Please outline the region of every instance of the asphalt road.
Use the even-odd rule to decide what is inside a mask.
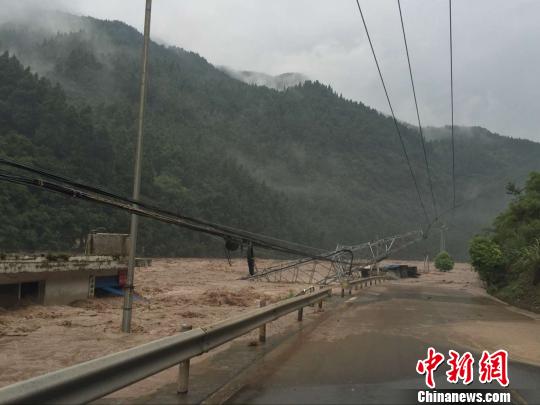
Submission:
[[[334,310],[334,314],[321,320],[314,330],[302,331],[258,362],[239,391],[227,401],[236,404],[367,403],[415,403],[418,389],[425,389],[424,378],[415,372],[416,362],[425,358],[429,345],[446,354],[450,348],[461,353],[469,349],[448,338],[452,323],[467,320],[495,321],[499,322],[523,320],[524,315],[509,310],[503,305],[486,297],[476,297],[464,292],[431,286],[418,286],[396,282],[361,290],[344,308]],[[512,354],[510,350],[509,378],[510,384],[507,390],[513,394],[513,403],[540,403],[540,368],[512,361]],[[468,386],[449,384],[446,380],[444,363],[435,374],[436,389],[461,388],[491,390],[500,388],[499,384],[483,385],[476,382]],[[476,361],[481,357],[473,351]]]

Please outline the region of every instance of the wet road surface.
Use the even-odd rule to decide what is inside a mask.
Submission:
[[[190,381],[190,393],[177,396],[174,380],[164,375],[164,386],[142,397],[107,398],[97,401],[98,404],[156,403],[165,404],[223,403],[240,404],[325,404],[372,403],[416,403],[418,390],[425,389],[424,377],[416,374],[415,369],[417,361],[426,357],[427,347],[432,346],[446,355],[450,348],[460,352],[471,351],[475,358],[475,381],[477,377],[477,363],[480,351],[486,348],[477,342],[474,334],[463,334],[456,325],[465,322],[479,322],[479,325],[505,325],[501,333],[517,324],[526,324],[536,328],[540,321],[484,296],[476,296],[460,289],[395,281],[356,291],[352,297],[341,298],[334,296],[324,312],[320,313],[310,310],[304,312],[304,322],[295,323],[286,334],[274,336],[263,345],[250,347],[244,342],[233,342],[231,347],[192,367]],[[540,368],[513,361],[510,349],[509,388],[514,403],[540,404]],[[450,388],[501,389],[496,382],[487,386],[474,383],[466,387],[447,384],[445,373],[448,367],[444,363],[434,375],[438,391]]]
[[[227,403],[277,404],[320,403],[415,403],[418,389],[425,389],[424,378],[414,371],[417,361],[426,357],[427,347],[432,346],[446,355],[449,348],[459,352],[472,351],[475,358],[475,380],[477,380],[477,363],[481,355],[464,346],[452,329],[452,323],[466,320],[497,321],[534,321],[487,297],[476,297],[455,289],[447,291],[443,288],[418,286],[396,282],[360,291],[346,306],[324,320],[310,333],[299,332],[295,337],[261,360],[241,389]],[[515,403],[540,403],[540,368],[511,361],[509,366],[510,388]],[[501,389],[497,382],[484,386],[476,382],[467,386],[446,383],[447,364],[443,364],[435,374],[437,389],[458,388],[481,389]]]

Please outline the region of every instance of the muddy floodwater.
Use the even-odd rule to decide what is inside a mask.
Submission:
[[[104,297],[74,302],[70,305],[56,306],[27,305],[14,309],[0,309],[0,387],[8,384],[131,347],[180,332],[182,323],[196,327],[210,324],[257,307],[261,296],[270,302],[289,297],[301,290],[305,285],[273,284],[238,280],[247,274],[246,260],[233,260],[231,267],[225,259],[154,259],[151,267],[137,269],[135,279],[135,290],[141,299],[135,300],[134,307],[132,334],[127,335],[120,332],[122,297]],[[276,333],[290,322],[286,319],[277,322],[269,334]],[[258,267],[270,266],[274,261],[258,260]],[[251,335],[244,339],[253,339]]]

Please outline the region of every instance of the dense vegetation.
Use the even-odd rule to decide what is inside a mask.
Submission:
[[[514,197],[508,208],[495,219],[493,229],[485,235],[478,236],[471,240],[469,251],[472,264],[486,284],[490,292],[503,299],[525,308],[540,311],[540,172],[532,172],[529,177],[523,189],[519,189],[511,183],[507,189]]]
[[[132,143],[119,132],[114,138],[104,125],[94,126],[95,114],[90,107],[76,107],[69,104],[61,88],[23,68],[19,61],[5,53],[0,58],[0,75],[2,79],[0,89],[0,155],[39,167],[45,167],[58,173],[65,173],[69,177],[129,194],[130,182],[129,169],[121,167],[130,152],[124,145]],[[205,217],[206,213],[195,205],[206,199],[204,209],[211,210],[216,206],[229,213],[233,224],[239,219],[245,224],[251,221],[271,229],[282,224],[289,233],[294,233],[296,225],[290,214],[287,218],[289,208],[285,196],[242,174],[242,169],[230,160],[212,161],[202,153],[193,151],[194,161],[189,165],[183,165],[182,182],[171,173],[163,172],[144,184],[160,198],[162,205],[171,208],[181,208]],[[0,245],[4,251],[21,249],[34,250],[68,250],[83,246],[86,235],[92,229],[126,230],[127,218],[124,214],[56,196],[56,195],[2,183],[0,194],[2,209],[0,213]],[[154,240],[151,252],[159,255],[178,249],[176,244],[182,241],[170,227],[160,227],[157,223],[146,222],[143,234],[150,235]],[[187,188],[190,178],[201,183],[201,196],[190,194]],[[208,241],[201,240],[203,254]],[[286,218],[289,223],[282,223],[281,218]],[[172,149],[170,160],[176,155]],[[131,117],[124,117],[129,122]]]
[[[330,249],[337,243],[351,244],[425,226],[390,118],[362,104],[345,99],[325,85],[312,81],[281,91],[245,84],[225,74],[194,53],[153,43],[150,50],[150,80],[145,131],[142,193],[144,200],[193,216]],[[0,154],[31,163],[128,196],[131,191],[141,38],[139,33],[123,23],[54,14],[42,28],[37,20],[31,26],[12,23],[0,27],[0,49],[8,50],[22,62],[7,54],[1,57]],[[529,171],[540,168],[540,144],[503,137],[477,127],[456,130],[456,156],[458,200],[467,202],[448,218],[450,228],[447,245],[453,256],[464,258],[468,238],[483,228],[506,203],[502,187],[508,181],[522,181]],[[0,250],[29,249],[73,249],[90,229],[103,227],[111,231],[127,231],[126,215],[3,183],[0,192]],[[140,243],[146,254],[168,255],[222,253],[222,245],[188,232],[144,220]],[[450,148],[447,128],[431,128],[428,149],[434,173],[439,212],[448,209],[450,198]],[[402,125],[402,131],[430,213],[433,219],[418,133],[412,126]],[[411,253],[424,253],[431,245],[417,246]],[[55,25],[54,33],[43,27]],[[28,64],[39,76],[24,68]]]

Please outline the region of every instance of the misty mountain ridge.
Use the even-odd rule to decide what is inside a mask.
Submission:
[[[181,213],[330,249],[337,243],[352,244],[425,226],[391,118],[363,104],[342,98],[328,85],[306,80],[277,92],[264,86],[249,85],[207,62],[202,56],[179,48],[152,43],[150,50],[150,74],[145,132],[142,198]],[[88,172],[67,161],[61,145],[74,142],[62,128],[65,111],[53,111],[44,117],[59,116],[45,127],[38,121],[30,126],[17,123],[23,114],[6,111],[4,128],[0,134],[0,152],[67,174],[66,169],[76,172],[77,178],[129,196],[132,174],[140,56],[143,35],[124,23],[64,15],[76,29],[62,33],[23,25],[10,23],[0,27],[0,50],[7,50],[34,71],[59,84],[66,98],[65,110],[81,109],[70,121],[85,120],[77,136],[93,140],[92,146],[108,153],[87,155],[86,149],[77,148],[77,161],[90,161]],[[507,181],[522,182],[530,171],[540,169],[540,144],[504,137],[478,127],[455,128],[458,203],[466,202],[447,220],[450,227],[447,246],[456,256],[464,258],[469,237],[483,229],[508,202],[504,188]],[[144,221],[141,243],[148,253],[166,255],[219,253],[217,245],[192,233]],[[438,212],[447,211],[451,201],[451,156],[447,128],[430,128],[427,145]],[[13,214],[7,219],[22,236],[11,248],[48,244],[47,234],[57,234],[58,246],[71,246],[53,217],[55,204],[49,203],[51,219],[42,221],[46,233],[33,231],[23,214]],[[414,126],[399,124],[430,218],[434,218],[418,131]],[[92,221],[70,213],[76,229],[70,230],[70,235],[103,225],[119,232],[128,225],[121,214],[86,207]],[[37,84],[20,72],[20,82],[11,83],[9,98],[15,100]],[[414,248],[417,255],[435,248],[438,242],[436,238]],[[33,210],[44,197],[34,192],[26,195]],[[107,175],[98,176],[92,165],[108,166]],[[14,61],[4,62],[6,71],[16,70]],[[19,103],[9,105],[15,112]]]
[[[241,70],[236,70],[226,66],[217,66],[217,68],[223,71],[233,78],[241,81],[245,83],[259,86],[263,86],[277,90],[284,90],[290,87],[293,87],[303,83],[309,80],[309,78],[301,73],[291,72],[283,73],[275,76],[260,72]]]

